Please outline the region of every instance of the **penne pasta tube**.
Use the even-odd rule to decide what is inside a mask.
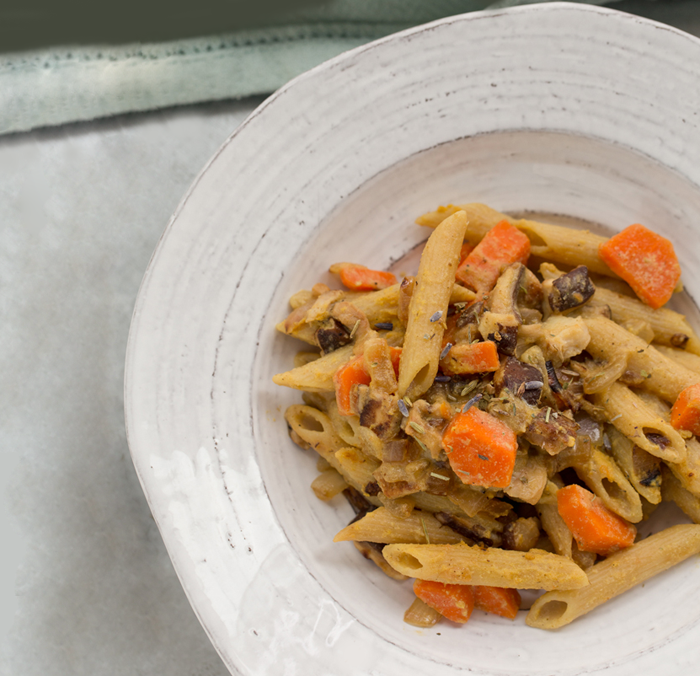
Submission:
[[[696,524],[700,524],[700,498],[684,488],[680,481],[667,467],[662,467],[662,490],[663,500],[675,502],[678,507]]]
[[[385,507],[381,507],[368,513],[362,518],[345,527],[334,537],[334,542],[349,541],[349,540],[382,543],[449,544],[461,543],[465,539],[450,528],[441,524],[432,514],[415,510],[404,519],[393,514]]]
[[[683,487],[691,493],[700,497],[700,442],[695,436],[685,442],[687,451],[685,459],[678,463],[668,463],[669,468],[680,482]]]
[[[595,405],[603,409],[610,423],[614,426],[635,444],[652,455],[666,461],[676,463],[684,461],[687,453],[685,441],[677,431],[638,396],[624,385],[616,381],[604,391],[594,394],[592,398]]]
[[[335,464],[331,463],[347,481],[351,485],[364,494],[365,494],[365,488],[370,484],[374,483],[374,478],[373,473],[378,468],[380,463],[374,458],[367,455],[357,448],[351,447],[339,449],[334,455]],[[373,496],[370,502],[379,505],[379,500]]]
[[[385,289],[361,295],[349,300],[355,307],[366,315],[371,324],[379,322],[390,322],[398,319],[399,291],[400,284],[395,284]],[[449,303],[470,302],[475,299],[476,295],[473,291],[454,282],[450,294]]]
[[[641,388],[658,395],[666,401],[673,403],[682,390],[700,380],[699,376],[661,353],[652,346],[609,319],[601,317],[586,317],[584,320],[590,335],[590,341],[586,349],[594,358],[615,364],[621,359],[626,360],[627,368],[638,374],[642,379]]]
[[[620,468],[611,457],[598,450],[594,450],[586,462],[572,464],[579,478],[583,480],[591,491],[597,496],[606,507],[628,521],[638,523],[643,519],[643,515],[641,499]]]
[[[452,584],[482,585],[523,589],[577,589],[588,584],[587,575],[572,561],[562,556],[536,549],[525,552],[480,547],[463,544],[450,545],[390,544],[383,551],[385,558],[394,569],[410,577]]]
[[[662,354],[687,369],[697,374],[700,374],[700,356],[691,349],[691,345],[689,341],[687,349],[682,349],[671,347],[664,345],[655,345],[656,349]]]
[[[422,255],[409,310],[408,322],[400,362],[398,388],[399,398],[407,395],[414,399],[424,393],[432,384],[437,373],[449,300],[454,283],[467,221],[464,213],[458,212],[449,218],[436,229],[428,240]]]
[[[362,493],[372,504],[380,505],[378,498],[365,494],[365,486],[374,480],[373,473],[380,464],[377,460],[368,457],[357,448],[346,448],[342,440],[335,432],[328,416],[314,407],[301,405],[294,405],[289,407],[285,413],[285,418],[292,431],[312,448],[353,487]]]
[[[601,259],[598,254],[598,246],[609,239],[585,230],[576,230],[566,227],[542,223],[525,219],[515,219],[478,202],[456,206],[440,207],[437,211],[426,213],[417,219],[416,223],[429,227],[436,227],[447,217],[459,210],[463,210],[466,214],[469,224],[466,235],[470,243],[475,243],[482,239],[489,230],[502,220],[506,220],[520,230],[531,240],[531,255],[570,266],[586,265],[590,271],[612,277],[617,277]]]
[[[374,543],[357,541],[353,543],[358,551],[367,559],[376,564],[383,573],[394,580],[401,581],[408,579],[406,576],[402,575],[393,569],[385,560],[382,553],[379,548],[375,547]]]
[[[654,333],[654,341],[669,346],[683,345],[690,352],[700,356],[700,340],[692,329],[683,315],[667,308],[654,309],[638,300],[598,286],[591,302],[605,304],[610,308],[613,319],[617,322],[640,320],[649,323]]]
[[[661,501],[661,472],[659,459],[639,448],[629,439],[614,427],[610,425],[608,433],[611,444],[611,453],[615,460],[638,494],[654,505]]]
[[[568,558],[572,558],[572,553],[573,537],[571,532],[564,522],[559,513],[556,503],[550,504],[538,504],[537,509],[543,529],[549,538],[557,554]]]
[[[653,535],[624,550],[617,552],[588,570],[589,585],[579,589],[550,591],[535,601],[526,618],[526,622],[529,626],[546,629],[558,629],[600,605],[700,551],[700,525],[677,525]]]
[[[278,385],[309,392],[334,392],[333,374],[353,357],[353,345],[347,345],[320,357],[313,361],[285,372],[273,376],[273,382]]]

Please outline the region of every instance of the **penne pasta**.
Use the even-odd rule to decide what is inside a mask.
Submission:
[[[612,321],[601,317],[593,318],[583,318],[590,334],[590,341],[586,349],[595,358],[613,364],[622,365],[622,372],[629,370],[640,376],[642,388],[659,396],[664,400],[672,403],[683,389],[699,381],[699,376],[667,357],[646,342]],[[586,391],[596,390],[595,384]]]
[[[428,240],[422,256],[414,290],[410,304],[410,312],[400,361],[398,390],[399,398],[407,395],[413,398],[420,396],[430,387],[437,373],[449,300],[459,259],[460,251],[467,224],[465,213],[457,212],[438,227]]]
[[[635,444],[652,455],[668,462],[677,463],[684,461],[687,453],[685,441],[677,431],[629,388],[619,383],[613,383],[608,389],[593,395],[593,403],[604,411],[608,420],[623,434]]]
[[[597,286],[593,301],[609,307],[613,318],[617,322],[632,321],[636,320],[648,323],[654,334],[654,341],[666,346],[682,346],[689,352],[696,355],[700,355],[700,340],[690,326],[683,315],[666,308],[652,309],[637,299]]]
[[[700,523],[700,440],[694,437],[696,392],[700,379],[700,342],[682,315],[662,307],[678,281],[679,267],[670,243],[637,224],[610,238],[526,219],[514,219],[479,203],[441,208],[417,220],[435,229],[423,249],[417,276],[397,281],[393,274],[354,263],[336,263],[330,269],[347,288],[334,291],[321,282],[291,296],[291,312],[278,328],[317,347],[295,358],[295,368],[275,376],[274,383],[303,391],[304,405],[289,406],[285,414],[291,439],[300,447],[318,452],[317,475],[310,485],[318,498],[327,502],[342,492],[357,516],[335,535],[334,542],[353,542],[358,551],[395,581],[413,579],[416,598],[403,619],[414,626],[431,627],[443,616],[465,623],[473,606],[514,618],[520,603],[517,588],[547,591],[533,606],[526,622],[536,628],[558,628],[700,549],[700,526],[673,527],[635,544],[636,524],[650,518],[661,501],[674,502],[694,521]],[[479,588],[486,594],[483,607],[477,601]],[[615,276],[601,256],[625,279]]]
[[[588,584],[586,574],[572,561],[562,556],[535,549],[525,552],[511,551],[494,548],[485,549],[465,544],[450,545],[404,544],[391,544],[384,549],[385,560],[397,571],[410,577],[450,584],[464,584],[526,589],[577,589]]]
[[[587,573],[590,584],[579,589],[550,591],[535,601],[526,618],[526,623],[533,628],[556,629],[562,627],[600,605],[700,551],[700,525],[677,525],[655,534],[625,550],[616,553],[589,569]]]
[[[609,276],[617,277],[599,257],[598,248],[607,238],[585,231],[523,219],[515,219],[477,202],[458,206],[451,205],[423,215],[416,220],[417,224],[435,228],[447,217],[459,210],[464,211],[469,221],[469,227],[466,234],[469,241],[474,243],[483,238],[488,231],[501,221],[506,220],[524,233],[530,240],[533,255],[553,262],[571,266],[586,265],[590,271]]]
[[[334,542],[355,540],[383,543],[452,544],[462,542],[464,538],[447,526],[440,523],[432,514],[415,510],[407,517],[401,518],[394,515],[383,506],[373,511],[369,512],[361,519],[353,522],[338,533],[334,538]]]

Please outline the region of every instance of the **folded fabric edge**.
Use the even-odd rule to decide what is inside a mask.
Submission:
[[[302,25],[167,43],[116,47],[99,46],[23,53],[0,58],[0,134],[16,133],[38,128],[94,119],[130,112],[138,112],[207,101],[216,101],[270,93],[301,73],[343,52],[411,26],[405,24],[387,23]]]

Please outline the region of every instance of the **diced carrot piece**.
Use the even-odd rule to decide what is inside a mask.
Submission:
[[[464,412],[459,412],[451,421],[443,434],[443,444],[452,468],[465,484],[489,487],[506,487],[510,484],[515,463],[517,448],[517,438],[514,432],[499,420],[474,406]]]
[[[393,367],[395,372],[398,378],[398,376],[400,359],[402,351],[402,348],[398,347],[394,347],[390,346],[390,355]]]
[[[355,385],[369,385],[371,381],[370,376],[365,369],[364,364],[363,356],[359,355],[337,369],[333,377],[334,386],[339,414],[346,416],[354,414],[352,398],[352,390]],[[390,354],[393,368],[398,378],[399,363],[402,349],[397,347],[390,347]]]
[[[352,391],[354,386],[362,384],[365,385],[370,385],[370,377],[364,367],[362,355],[351,360],[337,370],[333,377],[337,404],[339,413],[344,416],[353,415],[352,398]]]
[[[599,257],[618,275],[629,284],[640,299],[653,308],[659,308],[670,299],[681,275],[681,268],[671,242],[640,224],[633,224],[628,227],[599,246]]]
[[[474,246],[467,242],[463,242],[460,252],[460,266],[466,258],[473,250]]]
[[[521,598],[519,592],[515,589],[486,586],[472,586],[475,605],[477,609],[513,620],[517,615],[521,602]]]
[[[671,424],[676,429],[681,429],[689,431],[696,435],[700,435],[700,383],[685,388],[678,396],[671,410]]]
[[[506,266],[516,262],[527,263],[530,251],[530,242],[526,235],[521,232],[507,221],[503,220],[491,229],[459,266],[456,275],[457,280],[474,291],[481,296],[488,294],[494,287],[502,269]]]
[[[397,279],[392,273],[381,271],[373,270],[358,264],[342,263],[331,266],[330,271],[338,273],[341,281],[347,289],[358,291],[368,291],[384,289],[389,287],[397,283]]]
[[[578,485],[574,484],[561,488],[557,493],[558,511],[567,526],[571,531],[580,550],[595,553],[605,556],[633,545],[637,528],[607,508],[593,493]]]
[[[450,375],[459,374],[472,374],[498,371],[500,363],[496,344],[492,340],[474,343],[459,343],[453,346],[445,357],[440,362],[443,372]]]
[[[448,584],[432,581],[416,579],[414,583],[414,592],[418,598],[449,620],[459,623],[466,623],[474,610],[474,597],[472,591],[472,587],[468,585]]]

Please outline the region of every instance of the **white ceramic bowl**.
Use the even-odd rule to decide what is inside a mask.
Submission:
[[[528,629],[522,615],[513,623],[480,613],[464,628],[444,623],[422,632],[401,622],[411,596],[410,584],[395,584],[361,559],[350,543],[332,545],[331,538],[349,519],[349,507],[339,499],[329,505],[318,502],[309,489],[316,461],[289,441],[282,412],[299,394],[273,386],[270,376],[289,367],[297,345],[273,331],[275,323],[286,315],[288,295],[321,279],[332,261],[352,260],[383,268],[399,261],[428,235],[412,222],[417,215],[444,202],[481,201],[506,211],[533,210],[582,218],[611,231],[638,221],[675,240],[690,293],[699,292],[700,140],[700,42],[671,28],[605,9],[575,4],[550,4],[454,17],[399,34],[338,57],[293,81],[264,103],[229,139],[202,172],[173,217],[151,261],[136,305],[127,356],[126,407],[129,442],[138,474],[180,579],[205,629],[231,671],[246,674],[494,674],[563,675],[604,670],[614,675],[645,673],[695,674],[700,651],[700,566],[696,557],[555,633]]]

